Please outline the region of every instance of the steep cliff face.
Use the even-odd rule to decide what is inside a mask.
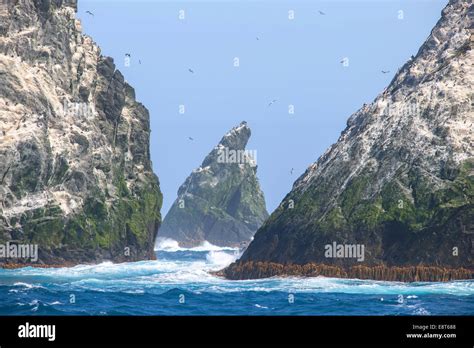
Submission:
[[[292,190],[256,234],[255,238],[241,259],[223,272],[228,278],[251,278],[285,274],[304,275],[324,275],[395,280],[445,280],[455,278],[470,278],[474,268],[474,168],[473,107],[474,55],[469,30],[474,13],[472,4],[466,1],[452,0],[442,12],[442,17],[416,55],[400,69],[386,90],[350,117],[347,126],[336,144],[332,146],[295,182]],[[363,261],[341,254],[333,258],[326,247],[332,244],[365,246]]]
[[[264,195],[260,188],[256,173],[256,158],[255,153],[245,149],[251,134],[250,129],[244,121],[239,126],[235,127],[225,135],[219,143],[206,157],[200,167],[194,170],[178,190],[178,197],[163,221],[163,225],[159,233],[159,237],[167,237],[178,241],[181,246],[195,246],[205,241],[221,246],[239,246],[247,244],[257,230],[268,216],[265,206]]]
[[[153,174],[149,149],[150,128],[148,110],[136,101],[133,88],[127,84],[111,58],[102,56],[99,47],[88,37],[82,34],[80,22],[75,18],[77,2],[62,0],[23,0],[2,2],[0,11],[0,243],[38,244],[40,264],[59,264],[107,260],[128,261],[154,258],[153,246],[160,219],[162,198],[157,177]],[[20,259],[1,259],[0,263],[27,262]]]

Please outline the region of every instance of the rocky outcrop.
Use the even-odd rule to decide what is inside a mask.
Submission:
[[[442,12],[442,17],[416,55],[399,70],[390,84],[371,104],[365,105],[348,119],[346,128],[337,142],[332,146],[295,182],[292,190],[260,229],[242,258],[221,273],[232,279],[239,279],[288,274],[304,276],[322,274],[336,276],[408,281],[413,280],[446,280],[460,278],[471,278],[474,271],[474,173],[473,103],[474,59],[469,29],[474,12],[471,2],[452,0]],[[361,259],[344,252],[345,246],[364,246],[364,254]],[[332,245],[341,246],[341,253],[333,254],[330,250]]]
[[[99,47],[88,37],[81,33],[81,24],[76,18],[76,2],[71,0],[14,0],[0,3],[0,243],[37,244],[39,254],[38,264],[57,265],[111,260],[119,262],[154,258],[153,246],[160,220],[162,198],[157,177],[153,174],[149,148],[150,125],[148,110],[136,100],[133,88],[129,86],[111,58],[102,56]],[[0,264],[29,262],[21,259],[0,259]]]
[[[242,246],[247,244],[251,239],[256,231],[268,216],[265,206],[265,201],[256,174],[256,153],[245,149],[251,134],[250,129],[244,121],[239,126],[235,127],[225,135],[219,143],[206,157],[200,167],[194,170],[178,190],[178,197],[163,221],[163,225],[158,236],[175,239],[182,246],[195,246],[205,241],[221,246]]]

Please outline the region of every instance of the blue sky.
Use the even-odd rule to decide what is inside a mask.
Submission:
[[[78,17],[82,20],[84,32],[100,45],[103,54],[113,57],[117,66],[136,91],[137,99],[149,109],[151,121],[151,150],[154,169],[159,176],[164,197],[163,214],[167,212],[175,198],[178,188],[230,128],[246,120],[253,131],[248,149],[257,151],[258,176],[266,198],[267,209],[271,212],[291,189],[293,182],[338,138],[350,115],[365,103],[369,103],[388,85],[398,68],[416,53],[438,20],[447,0],[366,0],[324,1],[292,0],[255,1],[243,0],[225,1],[79,0]],[[132,53],[130,66],[125,66],[125,53]],[[339,62],[347,56],[350,65],[345,67]],[[289,105],[294,105],[294,114],[289,113]],[[180,105],[184,105],[185,113],[180,114]],[[294,11],[294,19],[289,19],[290,11]],[[236,56],[240,65],[234,66]],[[93,12],[94,16],[87,15],[85,11]]]

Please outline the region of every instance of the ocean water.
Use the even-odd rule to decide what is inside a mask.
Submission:
[[[75,267],[54,269],[25,268],[13,270],[0,269],[0,315],[474,315],[474,281],[457,281],[445,283],[406,283],[318,277],[314,278],[273,278],[256,280],[230,281],[214,276],[210,272],[223,268],[239,256],[239,251],[231,248],[220,248],[207,243],[199,247],[189,249],[179,248],[175,241],[165,240],[158,245],[157,256],[159,260],[120,264],[104,263],[96,265],[79,265]]]

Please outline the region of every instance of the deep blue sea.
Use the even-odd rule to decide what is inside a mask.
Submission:
[[[161,242],[156,253],[159,260],[120,264],[106,263],[54,269],[25,268],[13,270],[0,269],[0,315],[474,315],[474,281],[458,281],[446,283],[406,283],[318,277],[314,278],[273,278],[257,280],[231,281],[211,275],[210,271],[221,269],[239,256],[239,251],[231,248],[220,248],[208,244],[190,249],[179,248],[174,241]]]

